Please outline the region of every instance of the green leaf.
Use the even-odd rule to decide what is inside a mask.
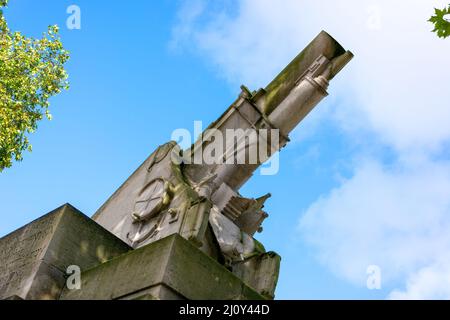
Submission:
[[[23,152],[33,150],[27,136],[32,133],[38,128],[38,124],[45,116],[50,120],[49,99],[63,90],[68,88],[67,73],[64,66],[69,58],[69,53],[63,47],[58,34],[59,30],[57,26],[50,26],[41,39],[29,38],[18,32],[12,32],[8,27],[2,11],[0,9],[0,171],[11,166],[14,160],[20,162],[23,158]],[[0,0],[0,8],[7,6],[8,0]]]
[[[431,17],[428,21],[434,24],[434,29],[431,31],[434,32],[441,38],[446,38],[450,36],[450,21],[447,20],[449,16],[450,12],[450,4],[449,7],[441,10],[435,8],[435,15]]]

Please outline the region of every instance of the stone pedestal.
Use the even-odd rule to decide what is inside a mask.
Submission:
[[[176,234],[129,252],[91,269],[81,273],[82,284],[80,290],[74,290],[64,289],[60,299],[71,300],[144,299],[156,299],[223,300],[240,299],[260,300],[264,298],[251,288],[245,284],[231,272],[180,236]]]
[[[129,251],[130,247],[73,207],[67,204],[14,232],[0,239],[0,299],[58,299],[65,284],[67,275],[66,271],[69,266],[76,265],[83,271],[105,262],[114,257]]]
[[[176,234],[137,249],[133,250],[121,240],[73,207],[67,204],[14,232],[0,239],[0,299],[18,300],[22,299],[33,300],[56,299],[71,300],[152,299],[169,300],[180,299],[207,300],[249,299],[253,300],[266,299],[230,271],[196,247],[191,242]],[[68,266],[78,266],[81,271],[81,289],[71,289],[66,286]]]

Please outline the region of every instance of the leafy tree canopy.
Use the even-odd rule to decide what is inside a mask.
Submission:
[[[429,22],[433,23],[435,27],[433,31],[437,33],[438,37],[442,38],[446,38],[450,36],[450,4],[449,7],[441,10],[439,9],[435,9],[435,15],[430,18]]]
[[[10,31],[2,11],[7,4],[9,0],[0,0],[0,171],[11,166],[14,160],[21,161],[23,152],[32,150],[27,136],[35,131],[39,122],[45,116],[50,120],[49,105],[49,98],[61,92],[62,89],[68,89],[67,74],[63,66],[69,58],[69,54],[64,48],[59,38],[57,26],[50,26],[41,39],[27,38],[19,32]]]

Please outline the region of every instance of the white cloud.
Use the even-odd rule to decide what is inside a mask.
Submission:
[[[335,121],[352,142],[368,135],[377,143],[391,147],[395,152],[395,162],[390,168],[376,158],[354,163],[354,177],[342,182],[341,186],[316,201],[306,212],[301,222],[302,231],[317,250],[320,260],[338,275],[358,284],[365,284],[367,266],[377,264],[382,267],[384,280],[404,281],[406,290],[393,292],[390,298],[440,297],[449,293],[441,288],[449,282],[450,263],[445,263],[450,247],[450,159],[438,162],[433,160],[450,140],[450,58],[450,41],[437,38],[427,20],[433,12],[433,7],[446,7],[448,0],[425,1],[421,0],[388,1],[328,0],[305,1],[297,0],[243,0],[224,3],[200,1],[202,10],[197,10],[195,15],[182,15],[174,31],[174,43],[194,50],[216,66],[219,74],[235,85],[244,83],[253,88],[263,87],[322,29],[326,30],[344,46],[355,53],[355,59],[331,84],[329,101],[340,102],[333,110],[318,108],[307,122],[308,135],[324,121]],[[360,160],[361,154],[350,157]]]
[[[426,161],[413,164],[400,164],[393,168],[382,167],[379,163],[368,160],[357,166],[354,176],[339,187],[317,201],[308,209],[301,219],[300,228],[309,243],[317,249],[321,261],[337,274],[360,286],[366,283],[366,270],[369,265],[381,266],[384,284],[396,279],[403,279],[420,269],[437,263],[445,255],[450,255],[450,170],[450,165]]]
[[[444,90],[450,83],[450,61],[447,56],[450,51],[450,41],[443,41],[430,32],[433,26],[426,21],[433,12],[433,6],[444,7],[448,0],[436,1],[410,0],[396,1],[385,0],[373,1],[344,0],[340,1],[324,0],[309,1],[289,0],[282,1],[264,0],[245,0],[238,2],[232,1],[230,6],[235,6],[237,12],[228,13],[231,9],[223,6],[201,7],[207,15],[189,13],[182,16],[174,30],[174,42],[194,47],[218,67],[219,73],[235,84],[242,82],[254,87],[265,86],[281,68],[301,50],[321,29],[325,29],[357,56],[334,84],[333,95],[344,95],[350,93],[354,96],[354,103],[340,108],[339,119],[344,127],[348,127],[348,121],[358,114],[359,128],[369,128],[376,132],[384,142],[392,145],[399,149],[422,148],[435,149],[450,136],[448,121],[450,117],[450,90]],[[351,127],[355,127],[353,120]]]
[[[444,263],[440,263],[421,269],[416,273],[411,276],[407,283],[406,291],[397,290],[393,291],[389,296],[390,299],[397,300],[418,300],[433,299],[450,300],[450,264],[448,260]]]
[[[175,50],[178,49],[182,42],[184,44],[184,39],[188,39],[192,36],[193,26],[198,18],[203,14],[206,6],[205,2],[201,0],[192,0],[183,3],[179,9],[177,17],[178,21],[176,25],[173,30],[174,35],[177,35],[172,40],[170,44],[171,49]]]

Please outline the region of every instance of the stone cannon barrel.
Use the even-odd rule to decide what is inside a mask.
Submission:
[[[218,175],[215,179],[216,190],[222,194],[226,188],[230,191],[237,192],[253,174],[256,169],[289,141],[288,135],[307,115],[316,106],[327,96],[327,89],[329,82],[353,58],[353,54],[345,49],[327,33],[323,31],[265,88],[251,93],[244,85],[241,95],[225,113],[207,129],[191,149],[186,152],[186,157],[190,159],[203,159],[202,155],[211,143],[217,143],[214,132],[219,131],[227,141],[223,141],[223,152],[216,158],[223,159],[222,163],[197,163],[193,161],[186,167],[186,171],[193,181],[201,181],[211,174]],[[275,142],[260,136],[255,137],[254,132],[263,129],[270,131],[279,130],[279,138]],[[237,139],[236,143],[227,137],[227,130],[244,130]],[[238,163],[237,158],[250,159],[254,152],[258,153],[258,160],[251,162]],[[268,152],[263,157],[258,150],[264,144],[262,139],[266,140]]]

